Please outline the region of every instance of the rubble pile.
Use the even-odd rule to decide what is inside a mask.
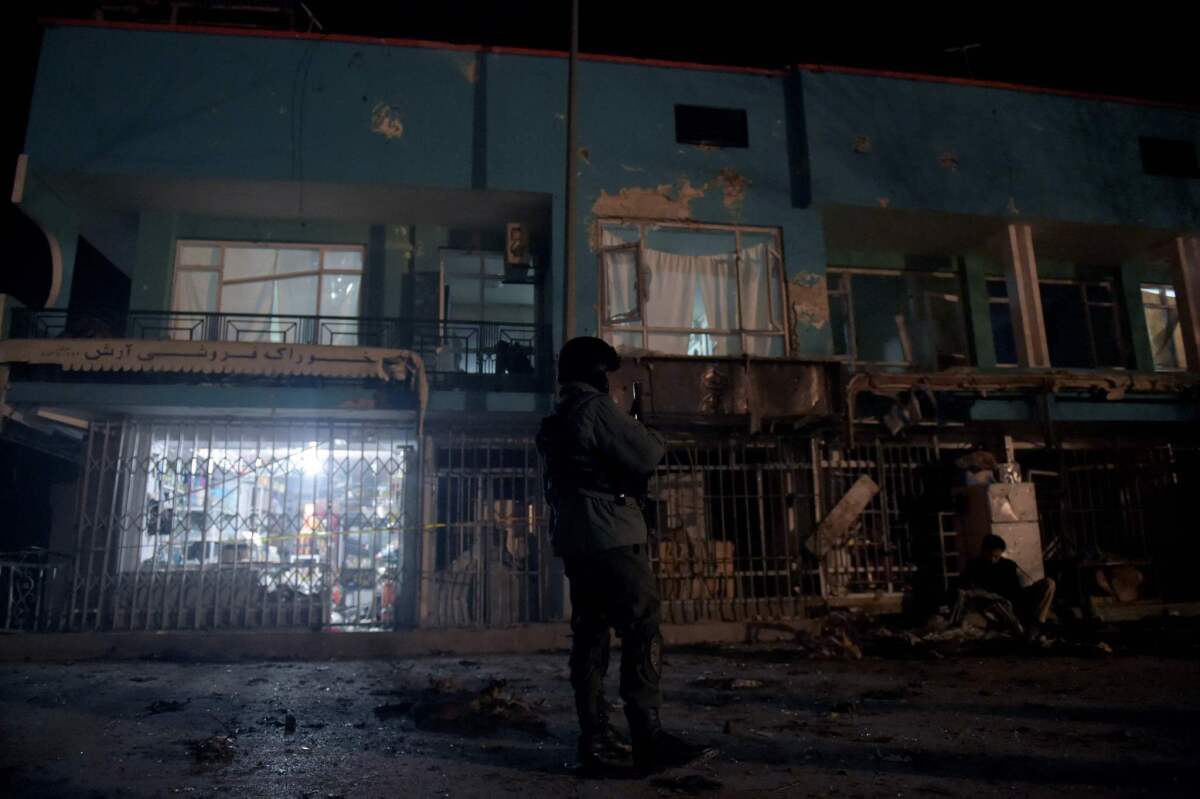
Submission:
[[[416,727],[423,730],[473,737],[493,734],[505,729],[519,731],[541,738],[548,734],[545,720],[527,703],[514,696],[505,680],[491,679],[479,690],[465,689],[452,679],[433,677],[425,688],[401,702],[382,705],[375,708],[375,715],[382,719],[405,715],[410,716]]]

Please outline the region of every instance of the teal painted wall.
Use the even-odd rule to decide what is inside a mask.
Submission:
[[[1149,176],[1142,173],[1138,140],[1141,135],[1200,141],[1200,112],[983,88],[830,73],[805,73],[802,82],[812,179],[812,194],[816,201],[878,207],[880,198],[887,198],[890,207],[1025,219],[1044,218],[1096,224],[1120,224],[1200,230],[1200,180]],[[870,153],[854,152],[856,136],[869,137]],[[943,155],[953,156],[953,167],[941,164]]]
[[[835,203],[943,212],[981,214],[1001,219],[1057,219],[1083,223],[1200,229],[1200,181],[1143,176],[1136,142],[1140,135],[1200,139],[1200,115],[1195,112],[935,83],[813,72],[781,77],[585,61],[580,66],[578,333],[595,331],[597,270],[589,234],[598,209],[638,216],[656,215],[643,201],[657,192],[681,215],[697,221],[779,228],[788,278],[803,290],[822,286],[827,264],[868,257],[879,265],[904,262],[903,254],[826,253],[820,208]],[[562,258],[566,62],[561,58],[486,54],[341,42],[53,26],[46,32],[26,140],[33,170],[55,173],[276,180],[537,192],[552,197],[543,318],[552,320],[560,342]],[[347,230],[311,219],[298,231],[295,220],[187,220],[146,208],[139,218],[131,308],[162,308],[168,304],[174,239],[188,235],[304,241],[351,238],[369,246],[370,312],[400,316],[406,307],[407,270],[427,264],[451,232],[410,229],[407,220],[383,219]],[[673,113],[676,103],[746,108],[749,124],[748,149],[715,149],[676,144]],[[794,330],[799,355],[822,356],[832,351],[828,322],[806,314]],[[979,365],[989,363],[980,324],[979,275],[999,268],[985,263],[969,275]],[[35,215],[69,231],[80,209],[58,208],[34,189]],[[1075,267],[1038,260],[1044,275],[1067,274]],[[854,152],[858,136],[870,138],[870,153]]]

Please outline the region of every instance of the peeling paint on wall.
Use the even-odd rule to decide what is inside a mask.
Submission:
[[[876,199],[878,203],[881,208],[888,208],[891,202],[890,198],[886,197],[880,197]]]
[[[624,164],[621,164],[621,168],[625,171],[630,172],[645,172],[644,168],[640,167],[632,166]]]
[[[399,112],[386,103],[380,101],[372,108],[371,125],[372,131],[390,140],[400,139],[403,135],[404,127]]]
[[[661,184],[655,187],[625,187],[614,196],[603,189],[591,208],[593,218],[602,217],[661,220],[691,220],[691,203],[717,187],[721,189],[725,206],[735,220],[740,216],[746,194],[752,182],[732,168],[724,168],[712,179],[699,186],[693,186],[689,177],[682,177],[674,184]],[[622,168],[632,172],[644,170],[622,164]],[[591,240],[591,246],[594,251],[599,243]]]
[[[958,170],[959,160],[958,155],[950,151],[945,151],[939,156],[938,161],[939,165],[945,169],[954,170]]]
[[[854,137],[853,148],[854,153],[867,154],[873,152],[873,144],[871,138],[865,135],[858,135]]]
[[[722,187],[724,204],[731,214],[736,218],[740,216],[746,193],[752,182],[732,168],[726,168],[721,170],[714,182]]]
[[[473,57],[468,60],[457,60],[457,66],[458,70],[467,82],[473,84],[478,83],[479,75],[478,62]]]
[[[705,194],[709,184],[693,188],[689,179],[684,177],[674,184],[661,184],[653,188],[631,187],[622,188],[615,196],[602,190],[592,207],[592,214],[598,217],[617,217],[674,220],[685,220],[690,218],[692,202]]]
[[[590,149],[586,147],[579,147],[578,150],[578,157],[586,164],[590,165]]]
[[[789,278],[787,285],[787,300],[792,323],[791,331],[793,351],[799,351],[798,328],[803,327],[815,329],[822,329],[829,320],[829,310],[825,275],[809,272],[801,272]]]

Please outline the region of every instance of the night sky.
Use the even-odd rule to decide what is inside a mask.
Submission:
[[[825,5],[747,0],[730,4],[607,0],[580,0],[580,47],[585,52],[708,63],[778,68],[800,63],[883,69],[1008,82],[1200,106],[1200,39],[1177,5],[1172,14],[1142,6],[1078,7],[1078,17],[1056,16],[1041,5],[959,4],[921,13],[912,10],[879,10],[870,4]],[[503,2],[350,2],[346,0],[306,0],[324,32],[561,50],[569,45],[569,0],[507,0]],[[4,173],[10,186],[14,161],[21,150],[40,37],[40,17],[92,18],[96,3],[46,1],[6,6],[5,46],[9,68],[5,83],[9,97],[3,130]],[[20,269],[12,259],[0,275],[0,290],[36,294],[41,289],[28,287]],[[170,3],[147,3],[140,19],[153,22],[155,12],[165,21]],[[9,207],[5,214],[5,241],[12,242],[17,221]]]

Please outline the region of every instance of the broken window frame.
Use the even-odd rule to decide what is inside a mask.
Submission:
[[[908,329],[907,319],[904,329],[897,329],[902,348],[906,350],[910,359],[906,361],[877,361],[860,359],[858,353],[857,320],[854,311],[854,300],[851,276],[856,274],[874,277],[893,277],[901,279],[913,275],[958,281],[961,277],[957,272],[941,270],[931,271],[868,268],[841,265],[827,267],[827,292],[831,305],[835,297],[844,297],[845,315],[849,323],[846,353],[835,353],[833,357],[854,367],[865,366],[895,369],[915,369],[921,366],[919,354],[914,347],[913,330]],[[963,356],[970,366],[972,358],[967,330],[966,308],[960,285],[957,294],[951,295],[921,286],[921,300],[927,323],[932,317],[930,299],[932,294],[948,298],[952,296],[960,311],[957,317],[960,339],[964,345]],[[936,341],[932,341],[933,353],[936,357]],[[838,287],[833,289],[835,279]]]
[[[1139,288],[1146,324],[1146,334],[1149,341],[1154,370],[1166,372],[1187,371],[1187,357],[1183,344],[1183,333],[1178,306],[1176,290],[1172,284],[1142,283]],[[1155,343],[1148,312],[1152,310],[1163,311],[1168,315],[1168,321],[1173,314],[1175,318],[1174,328],[1169,338],[1172,342],[1172,356],[1173,365],[1160,365],[1155,348]]]
[[[1039,293],[1042,285],[1070,285],[1077,286],[1083,304],[1087,337],[1091,359],[1091,366],[1082,368],[1123,371],[1127,369],[1129,354],[1121,318],[1121,308],[1115,280],[1109,278],[1086,280],[1050,278],[1039,278]],[[1101,365],[1092,313],[1096,308],[1108,308],[1111,314],[1116,348],[1120,363],[1116,365]],[[1108,292],[1111,299],[1107,301],[1092,300],[1088,294],[1088,289],[1093,287],[1102,287]],[[1056,366],[1053,362],[1053,353],[1050,353],[1052,367]]]
[[[616,346],[614,337],[621,334],[635,334],[641,337],[641,350],[647,350],[650,334],[739,338],[740,353],[735,355],[695,355],[689,351],[684,357],[746,357],[748,339],[775,339],[780,340],[782,355],[757,355],[748,357],[785,358],[790,356],[790,342],[787,333],[787,306],[781,231],[777,228],[703,223],[684,223],[656,220],[606,218],[595,221],[595,241],[602,241],[605,227],[637,229],[637,240],[597,248],[598,308],[598,335]],[[734,269],[736,328],[650,326],[646,318],[645,307],[648,300],[649,277],[645,265],[645,244],[647,233],[656,230],[683,231],[710,231],[731,233],[734,237],[733,265]],[[742,235],[770,236],[773,240],[767,251],[767,327],[760,329],[743,327]],[[613,324],[609,311],[610,301],[608,294],[608,254],[636,250],[635,317],[631,315],[627,321],[639,321],[640,325]]]

